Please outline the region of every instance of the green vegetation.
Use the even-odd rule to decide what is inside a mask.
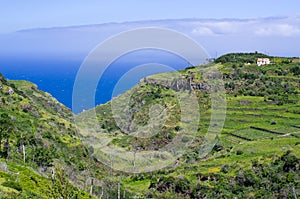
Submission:
[[[300,63],[297,58],[284,58],[272,57],[257,53],[235,53],[222,56],[212,63],[206,65],[189,67],[179,72],[180,76],[174,78],[172,73],[157,74],[146,78],[129,91],[107,103],[77,115],[75,121],[80,128],[80,132],[76,129],[72,113],[48,94],[37,89],[36,85],[25,81],[8,81],[0,75],[0,157],[0,198],[89,198],[90,192],[97,198],[159,198],[294,198],[300,197],[300,123],[300,87]],[[104,157],[101,151],[101,146],[117,147],[133,155],[137,151],[158,151],[191,126],[196,126],[196,138],[192,139],[188,131],[180,140],[189,145],[183,155],[175,159],[173,164],[165,169],[134,174],[114,170],[99,161]],[[212,151],[204,156],[206,150],[202,146],[206,141],[206,131],[218,129],[218,119],[211,121],[213,112],[221,113],[223,106],[212,107],[211,91],[207,77],[219,75],[211,70],[214,64],[221,72],[226,94],[226,119],[221,133],[213,139],[216,143]],[[199,105],[200,121],[196,123],[189,117],[182,122],[182,105],[178,97],[178,91],[182,92],[182,97],[189,99],[194,95]],[[270,58],[272,65],[256,66],[256,60],[263,57]],[[95,109],[97,118],[91,117]],[[131,160],[133,169],[136,160]],[[193,110],[185,109],[189,114]],[[129,165],[120,165],[127,169]],[[155,118],[154,123],[150,118]]]
[[[216,63],[237,63],[242,65],[245,63],[255,64],[257,59],[260,58],[268,58],[270,57],[262,53],[254,52],[256,53],[231,53],[224,55],[220,57],[215,60]]]
[[[200,158],[202,151],[201,146],[204,137],[210,125],[212,111],[210,104],[210,92],[201,72],[201,68],[210,68],[210,65],[195,67],[189,67],[179,72],[183,77],[170,82],[173,78],[168,78],[168,73],[157,74],[143,79],[138,86],[132,89],[133,93],[130,97],[130,106],[134,111],[124,112],[129,121],[145,126],[149,118],[149,107],[154,104],[164,105],[167,109],[166,121],[158,133],[150,139],[134,139],[134,136],[124,133],[114,119],[122,116],[111,113],[111,103],[125,106],[124,96],[129,96],[128,92],[111,102],[100,106],[96,107],[97,120],[84,120],[90,116],[91,112],[87,111],[80,114],[77,118],[82,128],[87,129],[91,126],[97,126],[93,139],[102,138],[108,135],[112,135],[111,141],[107,140],[108,144],[123,148],[129,151],[139,149],[140,151],[154,149],[153,145],[161,147],[169,143],[182,127],[180,123],[180,113],[174,90],[178,90],[190,92],[191,88],[196,93],[200,107],[201,118],[199,124],[197,138],[193,140],[185,154],[179,160],[180,166],[150,173],[143,173],[136,176],[130,176],[122,180],[125,188],[135,196],[149,198],[200,198],[245,197],[250,198],[265,197],[269,198],[292,197],[299,194],[299,149],[299,83],[300,79],[298,73],[299,63],[293,62],[294,58],[271,58],[277,61],[270,65],[256,66],[256,59],[262,57],[269,57],[262,54],[254,53],[226,55],[216,60],[216,65],[223,75],[224,86],[227,94],[226,101],[227,101],[226,120],[221,134],[217,137],[218,141],[213,150],[204,160]],[[285,154],[288,153],[294,158],[295,171],[283,171]],[[247,183],[248,174],[252,176],[257,176],[254,181]],[[270,174],[266,175],[261,173],[269,169]],[[254,168],[253,164],[259,164],[260,168]],[[283,179],[274,177],[275,173]],[[190,86],[186,83],[192,79]],[[96,157],[100,151],[95,152]]]
[[[26,81],[8,81],[0,74],[0,83],[1,87],[0,94],[0,158],[0,196],[6,198],[49,198],[48,192],[51,187],[51,170],[60,167],[64,167],[68,175],[73,172],[73,176],[68,180],[73,181],[68,188],[79,194],[82,192],[82,198],[89,196],[82,191],[77,190],[76,186],[83,187],[86,176],[80,175],[79,162],[86,166],[94,164],[89,156],[87,148],[83,146],[78,135],[72,120],[74,114],[68,109],[48,94],[38,90],[36,85]]]

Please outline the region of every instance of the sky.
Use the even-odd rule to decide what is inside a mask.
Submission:
[[[6,56],[11,53],[10,57],[16,54],[27,56],[26,53],[30,53],[37,57],[42,53],[50,56],[54,53],[64,56],[69,53],[74,53],[67,59],[72,59],[80,54],[82,59],[98,44],[108,38],[123,31],[127,31],[131,29],[152,26],[164,28],[170,28],[190,36],[204,46],[213,58],[228,52],[247,51],[259,51],[264,53],[281,56],[299,56],[300,20],[300,0],[263,0],[242,1],[238,0],[211,0],[207,1],[195,0],[180,1],[176,0],[112,0],[108,1],[100,0],[73,1],[69,0],[60,1],[56,0],[47,1],[35,0],[12,0],[10,1],[0,1],[0,57]],[[98,24],[92,27],[87,25]]]
[[[299,0],[262,0],[253,0],[249,1],[233,0],[208,0],[204,1],[198,0],[150,0],[94,0],[79,1],[69,0],[53,0],[49,1],[33,0],[16,0],[4,1],[0,1],[0,33],[8,33],[24,29],[64,26],[69,26],[93,24],[98,24],[114,22],[122,22],[148,20],[167,19],[198,18],[211,18],[215,19],[230,18],[237,18],[241,19],[250,18],[258,18],[276,16],[286,16],[295,15],[300,13],[299,8],[300,4]]]

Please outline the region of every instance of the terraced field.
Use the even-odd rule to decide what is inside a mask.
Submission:
[[[296,126],[300,124],[300,118],[298,113],[293,110],[300,108],[298,104],[287,104],[280,106],[270,104],[268,101],[264,101],[264,97],[258,97],[240,96],[238,97],[228,97],[227,101],[227,105],[226,120],[223,131],[220,137],[221,142],[226,146],[232,146],[236,144],[241,142],[265,139],[270,139],[284,137],[292,137],[290,136],[299,137],[300,129]]]

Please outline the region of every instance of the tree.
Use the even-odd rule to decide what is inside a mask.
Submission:
[[[35,150],[34,149],[35,162],[41,167],[45,167],[52,166],[53,158],[53,154],[51,152],[50,147],[47,148],[43,146],[37,146]]]
[[[3,113],[1,114],[0,123],[0,151],[3,157],[7,158],[8,157],[9,147],[9,132],[12,130],[13,126],[10,118],[7,113]],[[5,139],[4,147],[3,151],[1,150],[2,146],[2,140]]]
[[[300,67],[298,66],[296,66],[290,69],[290,71],[295,75],[300,75]]]
[[[58,168],[55,170],[55,174],[53,171],[52,183],[53,182],[50,190],[50,198],[57,199],[64,199],[78,198],[78,194],[75,189],[74,187],[69,181],[65,172],[62,168]]]

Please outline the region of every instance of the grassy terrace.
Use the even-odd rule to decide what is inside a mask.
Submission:
[[[274,138],[283,136],[282,134],[287,136],[299,134],[300,129],[296,127],[300,122],[300,118],[298,113],[294,112],[294,110],[299,109],[299,105],[292,104],[286,104],[281,106],[273,105],[268,102],[264,101],[264,97],[256,97],[241,96],[237,97],[227,97],[227,105],[226,120],[223,131],[223,134],[221,134],[221,142],[228,146],[233,145],[242,140],[237,137],[231,138],[234,136],[225,133],[229,133],[243,137],[253,140],[263,139],[268,138]],[[251,128],[249,127],[256,127],[280,133],[281,134],[276,134]]]

